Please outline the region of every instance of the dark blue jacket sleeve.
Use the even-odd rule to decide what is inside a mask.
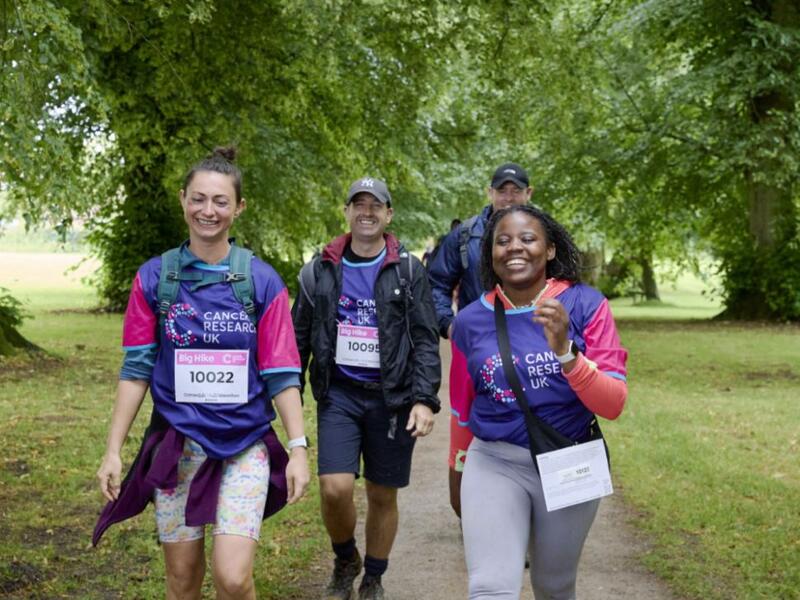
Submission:
[[[450,232],[443,241],[439,250],[429,268],[428,275],[436,313],[439,332],[442,337],[447,338],[447,330],[454,317],[452,308],[453,292],[462,277],[464,272],[461,262],[459,243],[461,228],[461,225]]]

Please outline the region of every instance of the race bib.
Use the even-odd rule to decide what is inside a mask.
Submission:
[[[588,442],[536,455],[547,511],[550,512],[612,494],[613,490],[605,447],[602,438]]]
[[[335,361],[339,365],[375,368],[380,368],[378,333],[378,328],[374,327],[339,324],[338,330]]]
[[[242,404],[248,402],[248,378],[249,350],[198,350],[176,349],[174,366],[175,380],[175,398],[177,402],[210,404],[223,403]]]

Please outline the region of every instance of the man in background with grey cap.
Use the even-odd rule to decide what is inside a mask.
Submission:
[[[453,292],[458,287],[458,310],[479,298],[483,290],[480,278],[480,251],[481,239],[492,212],[513,205],[521,205],[529,202],[533,192],[527,172],[517,163],[506,163],[499,166],[493,174],[487,193],[490,203],[478,214],[464,221],[447,235],[434,259],[429,266],[429,277],[436,309],[439,334],[449,339],[451,323],[454,317],[452,305]],[[449,459],[450,471],[450,501],[455,512],[460,518],[460,483],[464,457],[452,453]],[[463,429],[451,427],[451,431]]]
[[[394,235],[384,232],[393,217],[390,194],[383,181],[365,176],[351,184],[344,210],[350,232],[332,240],[319,256],[303,267],[300,276],[300,288],[292,313],[304,382],[306,370],[318,408],[318,465],[323,519],[335,554],[333,575],[323,597],[327,600],[352,599],[354,581],[361,571],[362,559],[355,542],[356,510],[353,499],[354,485],[363,458],[367,500],[365,573],[358,590],[359,600],[384,598],[381,577],[386,570],[398,523],[397,490],[409,484],[412,452],[416,438],[429,434],[433,426],[433,414],[439,410],[438,390],[441,376],[436,317],[425,269],[418,259],[405,250]]]

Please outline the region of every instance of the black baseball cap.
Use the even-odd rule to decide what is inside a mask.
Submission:
[[[527,172],[522,167],[515,163],[505,163],[496,169],[491,180],[491,187],[496,189],[500,187],[505,183],[509,181],[513,182],[519,188],[529,188],[529,178]]]

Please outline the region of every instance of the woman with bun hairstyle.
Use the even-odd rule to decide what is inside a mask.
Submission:
[[[525,416],[504,374],[494,313],[497,306],[504,310],[513,367],[529,411],[574,443],[598,438],[595,415],[613,420],[621,413],[626,399],[626,351],[622,348],[606,298],[600,292],[579,282],[579,253],[567,232],[550,215],[527,204],[499,210],[491,217],[482,240],[481,271],[484,294],[456,315],[452,337],[451,406],[458,423],[451,437],[451,464],[466,453],[461,491],[462,524],[471,599],[519,599],[526,553],[530,555],[530,576],[536,600],[573,600],[580,553],[600,502],[596,499],[547,512],[539,473],[533,462]]]
[[[200,598],[206,563],[204,546],[205,524],[213,525],[212,571],[217,598],[254,598],[253,565],[262,519],[303,496],[309,481],[299,382],[300,365],[285,286],[273,268],[232,243],[228,230],[247,205],[241,194],[241,179],[233,148],[219,148],[189,170],[179,196],[190,238],[179,248],[142,264],[133,282],[123,326],[124,359],[120,374],[105,454],[97,474],[102,495],[109,501],[99,519],[92,542],[96,545],[107,526],[140,513],[151,500],[154,504],[158,531],[165,558],[167,599]],[[121,449],[149,387],[153,401],[152,418],[136,460],[121,484]],[[288,458],[271,425],[277,410],[290,441]],[[172,297],[165,301],[165,290],[171,290]]]

